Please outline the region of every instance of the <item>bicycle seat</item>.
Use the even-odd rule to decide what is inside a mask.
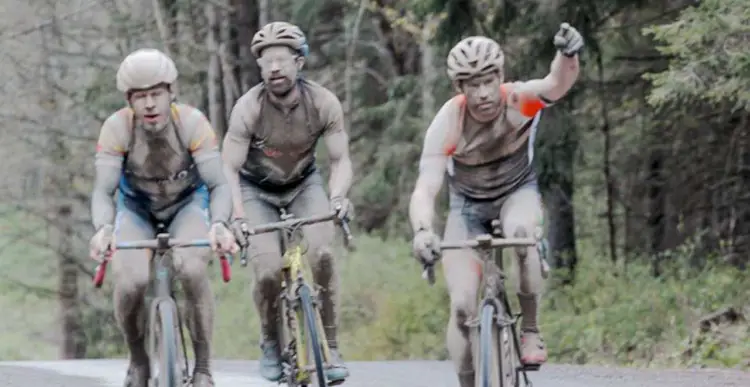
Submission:
[[[279,211],[280,213],[280,219],[283,221],[285,221],[289,219],[294,218],[294,214],[291,213],[286,211],[286,209],[282,207]]]
[[[156,234],[166,233],[167,232],[167,228],[165,224],[161,222],[158,222],[156,226]]]

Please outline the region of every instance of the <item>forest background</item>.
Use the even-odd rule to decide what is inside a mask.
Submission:
[[[252,35],[268,21],[285,20],[298,24],[307,35],[312,50],[304,75],[332,89],[343,102],[356,174],[351,196],[356,208],[355,229],[358,251],[340,254],[343,293],[341,318],[343,351],[347,359],[444,359],[448,300],[440,272],[436,287],[427,286],[409,252],[411,234],[406,217],[424,132],[438,108],[453,94],[444,69],[447,50],[465,35],[482,34],[498,40],[506,50],[508,79],[544,78],[555,51],[551,39],[563,21],[575,26],[586,38],[580,79],[563,101],[544,112],[533,158],[546,203],[552,272],[540,318],[553,362],[664,366],[750,367],[750,277],[746,272],[750,257],[750,3],[738,0],[520,0],[516,1],[396,0],[2,0],[0,30],[4,138],[1,144],[0,199],[0,359],[98,358],[124,356],[125,348],[113,320],[110,283],[95,291],[89,282],[94,264],[85,257],[91,232],[89,204],[95,143],[102,120],[125,103],[115,88],[114,74],[121,59],[137,47],[156,47],[174,57],[180,71],[179,99],[202,109],[222,136],[234,101],[260,80],[249,46]],[[225,284],[212,272],[218,304],[215,357],[221,358],[257,358],[258,323],[250,295],[252,275],[236,266],[233,282]],[[442,192],[439,214],[445,214],[446,194]],[[321,164],[326,171],[325,151],[320,149]]]

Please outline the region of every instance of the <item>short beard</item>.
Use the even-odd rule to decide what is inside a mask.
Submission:
[[[497,109],[494,114],[490,115],[486,118],[480,119],[472,110],[467,108],[469,114],[473,119],[479,123],[484,124],[495,121],[499,117],[500,117],[502,113],[505,108],[505,103],[502,99],[498,104]]]
[[[164,131],[169,125],[172,120],[168,120],[161,124],[156,125],[148,124],[142,121],[140,124],[141,129],[146,133],[150,135],[158,135],[164,132]]]
[[[293,83],[292,86],[288,88],[288,89],[282,92],[276,92],[272,90],[271,91],[274,95],[276,97],[282,99],[288,96],[293,90],[295,85]]]
[[[283,91],[279,92],[273,90],[273,88],[269,87],[269,91],[277,98],[279,99],[283,99],[290,95],[294,89],[296,85],[296,82],[291,82],[290,87]]]

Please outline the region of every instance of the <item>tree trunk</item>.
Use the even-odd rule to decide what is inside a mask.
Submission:
[[[432,44],[432,32],[439,20],[436,16],[431,14],[427,16],[424,24],[422,28],[422,33],[420,45],[421,55],[422,95],[422,117],[426,122],[430,122],[436,113],[435,110],[435,85],[437,81],[437,76],[438,72],[435,66],[435,51]]]
[[[50,240],[56,245],[56,252],[59,257],[59,281],[58,285],[63,337],[60,355],[62,359],[80,359],[86,356],[86,345],[85,336],[83,331],[81,307],[78,297],[79,292],[78,285],[78,268],[73,257],[75,257],[72,242],[75,237],[71,206],[66,204],[57,205],[56,221],[51,228]]]
[[[223,144],[223,138],[227,129],[227,120],[225,116],[225,107],[221,63],[221,59],[219,53],[219,36],[220,28],[217,16],[217,6],[209,2],[205,3],[205,11],[208,24],[208,29],[206,39],[206,43],[209,53],[209,60],[207,73],[208,93],[208,107],[209,119],[218,137],[219,144]]]
[[[258,26],[261,27],[269,23],[269,18],[271,11],[268,0],[258,0]]]
[[[70,204],[66,203],[66,197],[73,192],[72,185],[73,175],[64,168],[71,162],[71,153],[57,129],[59,117],[63,114],[56,90],[58,74],[63,65],[55,61],[52,52],[54,48],[52,40],[61,37],[55,18],[52,23],[41,31],[41,52],[44,60],[41,79],[44,93],[41,105],[44,112],[40,117],[42,124],[49,129],[46,140],[46,161],[53,170],[42,183],[44,185],[43,194],[46,199],[47,209],[49,242],[58,257],[58,297],[62,337],[59,356],[63,359],[84,358],[86,350],[86,343],[83,329],[78,284],[78,268],[73,259],[74,254],[72,244],[75,238],[74,221]],[[49,15],[57,15],[55,2],[48,2]]]
[[[578,143],[574,124],[566,112],[571,110],[568,102],[563,105],[546,111],[540,123],[539,135],[535,149],[536,168],[539,178],[539,183],[546,207],[548,222],[547,232],[550,252],[552,256],[550,265],[556,268],[566,268],[569,276],[564,282],[568,283],[574,281],[577,262],[576,236],[575,229],[575,216],[573,203],[574,191],[574,157]]]
[[[661,273],[661,258],[660,254],[665,233],[665,196],[663,190],[663,179],[661,175],[663,162],[663,157],[660,150],[656,149],[651,154],[649,165],[649,175],[647,180],[648,188],[649,207],[647,225],[651,234],[649,251],[652,257],[652,275],[658,277]]]
[[[256,0],[248,1],[232,0],[232,6],[235,11],[234,26],[237,38],[237,43],[236,47],[237,51],[236,56],[238,62],[236,78],[239,82],[241,93],[244,94],[251,88],[260,82],[260,74],[256,59],[252,54],[250,47],[253,35],[259,29],[260,9],[260,5],[256,5]],[[235,101],[226,101],[232,105]]]

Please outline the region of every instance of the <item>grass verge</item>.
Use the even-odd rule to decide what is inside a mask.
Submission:
[[[659,279],[652,278],[646,265],[634,262],[624,267],[614,267],[582,249],[576,284],[568,287],[556,286],[553,279],[544,299],[541,315],[542,329],[550,350],[551,361],[584,364],[613,364],[656,367],[675,366],[700,366],[750,368],[750,332],[746,322],[719,323],[706,331],[697,328],[704,315],[728,307],[746,315],[750,296],[750,276],[731,268],[711,266],[698,272],[684,269],[678,254],[669,275]],[[446,359],[445,328],[448,317],[448,298],[440,269],[436,285],[431,287],[421,279],[419,266],[410,258],[408,244],[400,241],[386,241],[364,235],[358,237],[358,252],[340,255],[341,290],[340,338],[343,354],[350,360],[417,359]],[[0,238],[0,292],[0,303],[4,316],[0,323],[0,360],[38,360],[56,358],[60,335],[53,289],[56,282],[56,262],[51,253],[10,235],[18,220],[6,218],[1,224],[4,237]],[[259,322],[253,303],[251,270],[235,264],[233,281],[226,285],[220,280],[217,267],[212,268],[217,307],[214,353],[217,358],[258,358]],[[87,333],[92,356],[124,356],[124,348],[111,319],[110,287],[94,293],[87,278],[81,278],[81,289],[89,302],[100,305],[106,317],[87,315]]]

